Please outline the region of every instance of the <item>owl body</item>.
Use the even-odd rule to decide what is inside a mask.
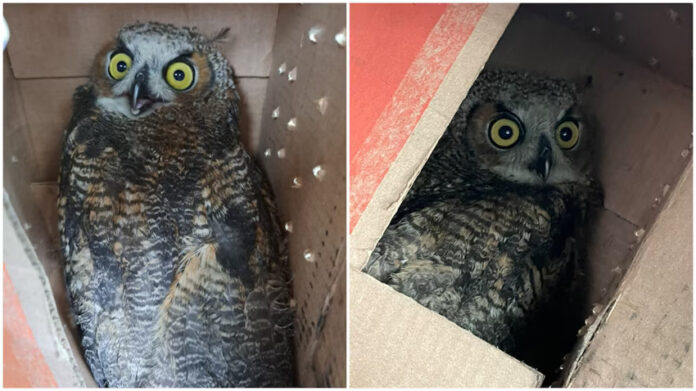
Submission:
[[[289,276],[284,240],[279,228],[272,193],[263,173],[242,147],[238,137],[238,97],[229,65],[209,40],[192,29],[151,23],[126,26],[97,58],[92,79],[74,93],[74,114],[66,132],[61,167],[59,203],[59,223],[68,289],[86,360],[99,386],[138,387],[196,387],[285,386],[292,385],[292,311],[290,307]],[[178,88],[176,69],[194,72],[186,89]],[[115,61],[128,62],[124,76]]]
[[[477,80],[376,247],[364,269],[368,273],[489,342],[549,375],[561,365],[561,358],[571,347],[582,324],[584,305],[582,295],[584,226],[587,208],[601,202],[601,191],[591,176],[588,153],[590,131],[578,109],[574,87],[570,83],[513,72],[484,71]],[[571,147],[557,134],[572,119],[572,129],[582,132]]]

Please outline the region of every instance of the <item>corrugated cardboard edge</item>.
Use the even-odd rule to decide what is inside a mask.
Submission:
[[[352,232],[350,244],[350,383],[351,387],[538,387],[544,377],[535,370],[488,344],[462,328],[395,291],[360,271],[445,129],[479,73],[516,10],[517,4],[491,4],[484,13],[409,138],[380,184]],[[433,359],[436,357],[449,357],[446,361]]]
[[[86,378],[90,377],[89,373],[78,365],[66,336],[66,332],[60,319],[53,297],[51,288],[43,268],[29,240],[21,227],[14,210],[5,192],[3,205],[4,209],[4,260],[7,272],[14,283],[17,294],[21,300],[28,324],[35,338],[42,355],[56,382],[59,387],[83,387],[87,386]],[[89,385],[95,386],[90,380]]]
[[[350,276],[351,295],[350,378],[350,387],[535,387],[541,385],[542,375],[441,316],[365,274],[353,272]]]
[[[350,265],[352,269],[360,270],[368,258],[370,252],[374,247],[434,148],[476,78],[484,66],[489,56],[517,8],[517,4],[490,4],[484,13],[435,94],[430,104],[425,110],[407,142],[406,142],[378,187],[351,234],[350,249]]]
[[[693,163],[690,162],[670,198],[643,242],[629,271],[618,289],[615,297],[590,327],[590,331],[583,341],[565,386],[576,387],[693,387],[693,317],[693,285],[692,280],[693,238]]]
[[[570,363],[562,371],[561,375],[557,381],[564,387],[570,387],[573,379],[583,361],[584,356],[590,344],[594,338],[597,332],[605,323],[610,316],[616,304],[620,297],[619,291],[616,296],[597,314],[594,320],[588,319],[592,322],[579,331],[580,337],[573,350],[565,362]]]

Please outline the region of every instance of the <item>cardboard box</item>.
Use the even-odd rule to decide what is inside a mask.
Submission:
[[[56,183],[63,131],[71,115],[73,90],[86,81],[91,63],[100,46],[112,38],[123,24],[150,20],[198,27],[202,32],[212,35],[228,26],[231,32],[220,48],[235,69],[242,100],[242,141],[268,172],[279,205],[281,218],[294,224],[289,239],[297,315],[296,324],[297,384],[307,386],[345,386],[345,359],[345,45],[338,45],[335,35],[346,31],[345,5],[206,4],[6,4],[3,11],[12,35],[4,58],[4,170],[5,208],[15,220],[5,222],[5,235],[27,236],[27,246],[5,246],[6,299],[14,289],[15,304],[5,302],[5,331],[17,336],[33,334],[34,338],[15,344],[14,356],[5,349],[5,385],[60,386],[95,385],[82,358],[69,316],[57,239]],[[278,64],[284,61],[298,69],[296,81],[288,82],[287,73],[278,74]],[[273,147],[274,155],[281,145],[287,146],[285,160],[263,158],[264,150]],[[47,294],[41,307],[36,305],[28,286],[42,287]],[[61,343],[54,345],[41,322],[53,326]],[[291,113],[297,118],[297,129],[290,133],[285,127]],[[289,187],[294,176],[302,176],[305,185],[300,190]],[[323,98],[329,102],[323,113],[317,110],[315,100]],[[313,174],[313,168],[321,164],[325,174],[319,181]],[[283,109],[280,119],[273,120],[270,113],[279,104]],[[312,263],[305,261],[304,249],[316,252]],[[314,43],[308,37],[313,27],[321,30]]]
[[[564,370],[565,385],[586,387],[609,386],[692,386],[692,370],[691,231],[690,209],[679,200],[689,196],[692,116],[691,69],[691,5],[521,5],[489,4],[395,6],[352,5],[351,12],[351,126],[350,357],[350,385],[361,387],[391,386],[396,387],[427,386],[455,387],[540,386],[542,375],[360,271],[482,66],[531,71],[569,79],[592,74],[594,84],[585,97],[589,113],[593,113],[601,124],[598,175],[605,192],[605,206],[591,217],[592,233],[588,250],[591,296],[587,308],[595,308],[596,315],[589,314],[587,331],[570,357],[576,360]],[[414,47],[395,47],[392,40],[407,34]],[[387,69],[373,57],[380,50],[391,61]],[[373,103],[368,115],[356,108],[362,100]],[[667,244],[663,240],[675,229],[685,233]],[[665,287],[668,281],[678,281],[679,293]],[[655,262],[667,263],[657,272]],[[669,246],[669,258],[657,255],[666,251]],[[464,43],[452,42],[453,37],[464,39]],[[615,45],[618,35],[624,44]]]
[[[263,131],[259,139],[258,155],[276,193],[282,221],[292,224],[289,247],[294,278],[294,294],[297,304],[296,338],[298,374],[301,385],[319,387],[345,387],[346,383],[346,177],[346,44],[339,44],[346,33],[346,8],[342,4],[280,5],[276,30],[271,70],[263,111]],[[293,183],[297,178],[301,179],[301,188]],[[277,107],[279,111],[277,118],[273,114]],[[310,32],[317,42],[310,40]]]

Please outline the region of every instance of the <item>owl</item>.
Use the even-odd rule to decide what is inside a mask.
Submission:
[[[562,363],[562,356],[571,349],[584,318],[584,234],[588,209],[602,204],[601,188],[593,176],[591,145],[593,141],[591,121],[582,113],[578,89],[574,83],[519,72],[484,70],[474,84],[368,260],[364,271],[483,339],[540,370],[551,378]]]
[[[85,359],[98,385],[116,387],[207,387],[290,386],[293,380],[292,311],[285,240],[279,228],[273,195],[265,176],[239,141],[239,99],[230,65],[214,45],[218,37],[208,38],[195,29],[157,23],[140,23],[123,27],[95,58],[88,83],[77,88],[73,98],[74,111],[64,136],[59,181],[59,228],[67,288]]]

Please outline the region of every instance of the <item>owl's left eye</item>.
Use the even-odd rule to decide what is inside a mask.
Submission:
[[[513,118],[505,116],[495,120],[495,121],[491,123],[489,130],[489,137],[492,143],[497,147],[505,149],[512,147],[521,139],[521,128],[517,121]]]
[[[579,127],[577,122],[573,120],[566,120],[557,126],[556,131],[556,140],[561,148],[566,149],[570,149],[574,147],[577,143],[580,135]]]
[[[170,63],[165,72],[165,78],[168,84],[173,88],[179,91],[183,91],[189,89],[194,83],[195,74],[193,68],[188,63],[181,61]]]

